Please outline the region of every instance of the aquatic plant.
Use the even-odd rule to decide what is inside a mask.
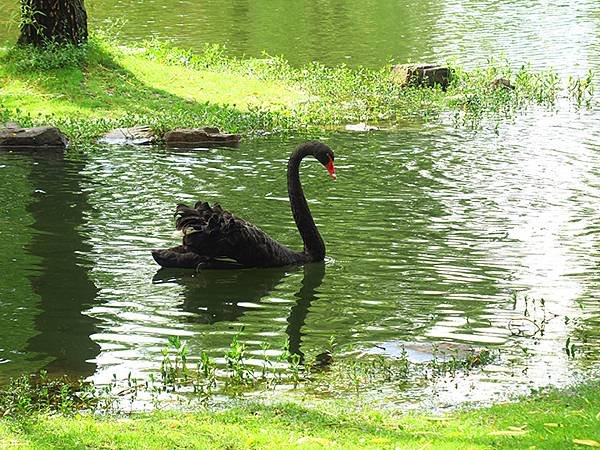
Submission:
[[[578,107],[584,106],[587,107],[591,107],[592,100],[594,96],[595,90],[594,82],[595,74],[590,68],[584,78],[578,77],[570,76],[568,80],[568,85],[567,89],[569,97],[575,102]]]
[[[14,416],[29,415],[35,412],[45,412],[56,411],[67,415],[77,410],[94,408],[98,402],[98,391],[92,384],[81,380],[72,380],[65,376],[57,378],[49,377],[46,371],[41,371],[36,374],[24,375],[11,379],[9,383],[0,390],[0,416]]]
[[[160,369],[161,380],[164,387],[175,386],[180,382],[180,380],[184,382],[187,378],[188,373],[187,362],[187,356],[188,350],[187,343],[181,340],[179,336],[172,336],[168,338],[169,345],[170,346],[162,350],[163,358]],[[171,350],[174,356],[170,357]]]
[[[178,342],[162,352],[168,362],[163,361],[160,368],[169,367],[168,376],[162,375],[160,389],[185,395],[191,392],[204,402],[216,393],[234,396],[247,392],[274,388],[278,386],[305,387],[311,390],[322,390],[330,392],[346,392],[349,388],[358,393],[367,386],[389,384],[402,388],[414,383],[425,382],[437,378],[449,376],[453,378],[477,369],[498,359],[498,352],[486,348],[470,349],[466,352],[434,350],[431,360],[421,363],[411,362],[404,348],[395,358],[382,355],[361,354],[358,358],[339,358],[334,338],[330,338],[326,352],[329,356],[327,365],[321,365],[314,357],[304,362],[299,355],[289,351],[289,341],[285,342],[275,361],[265,357],[261,365],[251,364],[246,360],[246,346],[241,340],[241,334],[235,334],[223,358],[225,367],[220,366],[203,351],[200,356],[196,369],[189,368],[184,371],[182,365],[177,363],[179,351]],[[261,347],[265,353],[272,347],[265,343]]]
[[[182,402],[197,401],[205,405],[216,395],[236,396],[248,392],[274,389],[278,386],[305,387],[314,390],[334,392],[345,392],[350,389],[358,393],[368,386],[375,384],[390,384],[400,389],[412,383],[425,382],[437,377],[455,376],[473,370],[494,360],[497,356],[487,349],[471,350],[465,354],[436,354],[432,360],[426,363],[412,363],[405,350],[395,358],[381,355],[364,355],[358,358],[339,358],[335,352],[326,366],[319,365],[312,359],[304,364],[299,355],[289,351],[289,342],[285,342],[275,361],[265,358],[260,368],[246,359],[246,347],[239,333],[232,337],[231,343],[223,356],[224,366],[219,364],[203,350],[197,359],[189,354],[187,343],[176,336],[169,337],[167,346],[163,349],[159,369],[148,374],[144,381],[129,374],[125,382],[119,381],[114,374],[112,382],[100,388],[82,380],[72,381],[66,377],[50,378],[46,372],[12,379],[8,385],[0,391],[0,415],[15,415],[55,411],[68,414],[82,409],[89,410],[97,409],[106,412],[121,412],[124,405],[132,405],[140,395],[148,399],[159,409],[164,392],[173,395]],[[336,347],[332,338],[326,351],[331,354]],[[263,351],[271,348],[264,344]]]

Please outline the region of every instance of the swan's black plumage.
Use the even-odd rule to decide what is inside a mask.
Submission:
[[[282,266],[323,260],[325,256],[325,246],[312,217],[302,189],[299,177],[300,160],[309,155],[313,156],[327,168],[331,175],[335,178],[333,163],[334,155],[329,147],[317,140],[300,145],[292,154],[288,163],[288,192],[293,216],[304,243],[304,250],[300,252],[289,249],[276,241],[259,228],[225,210],[218,204],[210,205],[205,202],[199,202],[192,208],[182,204],[177,205],[175,215],[177,229],[183,232],[183,244],[169,249],[151,251],[158,264],[165,267],[208,268],[262,267]]]

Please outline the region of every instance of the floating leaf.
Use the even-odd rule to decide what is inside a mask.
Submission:
[[[524,430],[527,426],[528,425],[525,425],[521,426],[507,426],[508,430],[515,431],[520,431]]]
[[[573,439],[573,443],[576,444],[585,446],[596,447],[600,447],[600,443],[594,440],[577,439]]]
[[[546,427],[555,428],[562,427],[562,424],[556,423],[544,423],[545,428]]]
[[[378,443],[382,444],[385,443],[389,443],[390,441],[390,439],[384,438],[373,438],[369,441],[372,443]]]
[[[505,430],[497,431],[489,433],[490,436],[521,436],[526,434],[529,432],[526,430],[520,430],[516,429],[518,430]]]

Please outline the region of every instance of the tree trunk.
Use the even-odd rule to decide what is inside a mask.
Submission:
[[[18,42],[22,44],[30,44],[40,47],[50,42],[78,44],[86,43],[88,37],[87,24],[87,16],[83,0],[21,0],[21,32]]]

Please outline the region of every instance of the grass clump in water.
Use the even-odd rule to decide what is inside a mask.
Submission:
[[[110,392],[130,395],[134,399],[141,395],[146,398],[150,395],[154,403],[164,393],[169,393],[182,402],[208,404],[219,396],[237,397],[247,394],[271,391],[278,389],[288,390],[300,388],[307,392],[329,392],[334,398],[340,395],[357,394],[368,391],[374,386],[388,386],[400,392],[411,386],[449,377],[453,379],[477,370],[497,359],[497,352],[486,349],[475,349],[448,351],[434,351],[431,360],[417,363],[410,361],[406,350],[396,357],[387,357],[383,355],[363,354],[351,356],[338,354],[335,345],[330,345],[329,349],[315,356],[304,357],[290,352],[288,342],[280,349],[272,348],[267,344],[261,345],[264,357],[260,361],[248,356],[246,344],[236,334],[223,356],[213,358],[203,351],[198,356],[190,355],[187,343],[176,336],[169,338],[169,344],[162,352],[163,357],[159,372],[149,374],[148,381],[140,383],[130,377],[125,388],[115,381]],[[119,398],[104,399],[101,404],[118,403]]]
[[[567,90],[570,98],[579,106],[591,107],[595,92],[594,78],[595,76],[594,72],[590,69],[587,73],[585,77],[569,77]]]
[[[236,334],[221,358],[212,358],[204,351],[197,358],[189,354],[187,343],[176,336],[169,338],[168,346],[163,351],[159,369],[146,375],[146,379],[139,379],[131,375],[125,380],[114,379],[109,385],[100,388],[82,380],[72,381],[65,377],[51,378],[45,373],[15,378],[0,391],[0,416],[16,417],[40,412],[65,414],[83,410],[111,413],[125,412],[135,404],[162,408],[163,401],[168,398],[168,404],[188,408],[192,405],[207,406],[223,396],[238,398],[248,394],[264,393],[280,389],[287,390],[303,388],[305,393],[312,392],[328,393],[333,397],[358,394],[375,386],[386,386],[399,390],[436,378],[453,377],[476,369],[494,360],[487,350],[472,350],[465,354],[440,354],[427,363],[412,363],[405,352],[397,358],[372,355],[348,359],[341,358],[333,349],[304,361],[301,355],[290,353],[288,343],[279,352],[267,345],[262,346],[265,358],[260,362],[248,358],[246,346]]]
[[[73,381],[66,377],[56,378],[50,378],[46,372],[42,371],[35,375],[24,375],[13,379],[4,387],[0,391],[0,416],[24,416],[36,413],[57,412],[64,414],[68,414],[80,409],[92,409],[97,403],[97,393],[92,384],[81,381]]]

